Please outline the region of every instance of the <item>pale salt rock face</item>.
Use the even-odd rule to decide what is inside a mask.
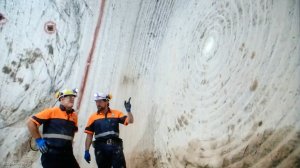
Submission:
[[[97,91],[112,93],[113,98],[110,102],[110,107],[126,113],[123,104],[131,96],[132,110],[135,120],[133,124],[125,127],[120,125],[120,136],[124,142],[124,151],[128,167],[297,167],[299,152],[299,127],[300,54],[299,1],[262,1],[258,2],[244,1],[239,2],[215,1],[131,1],[105,1],[101,16],[101,1],[57,1],[45,2],[32,0],[27,2],[6,1],[0,8],[8,22],[0,26],[0,48],[2,54],[0,58],[1,74],[0,100],[1,150],[0,157],[18,164],[28,163],[34,167],[40,166],[38,153],[32,152],[26,147],[28,134],[24,124],[27,117],[55,103],[54,92],[61,88],[80,88],[84,74],[88,71],[85,89],[80,101],[78,95],[76,104],[81,104],[79,109],[75,107],[79,117],[79,130],[74,139],[74,153],[81,167],[96,167],[95,158],[91,147],[92,163],[88,165],[83,158],[85,136],[83,132],[89,116],[97,110],[93,95]],[[56,32],[52,34],[45,33],[44,24],[48,21],[54,21],[56,25]],[[18,143],[12,143],[12,139],[18,139]],[[89,55],[93,58],[87,63]]]

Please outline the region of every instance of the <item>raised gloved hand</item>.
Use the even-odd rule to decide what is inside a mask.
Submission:
[[[131,112],[131,102],[130,104],[131,96],[126,103],[126,101],[124,101],[124,105],[127,112]]]
[[[90,163],[91,159],[90,155],[89,150],[86,150],[84,155],[84,159],[88,162],[86,163]]]
[[[46,153],[48,150],[48,146],[47,148],[46,141],[42,138],[38,138],[35,140],[39,150],[42,152],[40,153]]]

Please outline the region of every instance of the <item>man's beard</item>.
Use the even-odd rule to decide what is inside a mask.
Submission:
[[[105,107],[97,106],[98,110],[98,112],[105,110]]]

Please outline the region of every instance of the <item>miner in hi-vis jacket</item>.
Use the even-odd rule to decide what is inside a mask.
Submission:
[[[119,136],[119,124],[127,125],[133,122],[133,116],[131,112],[131,107],[130,100],[123,102],[128,115],[125,115],[120,111],[114,109],[110,109],[109,104],[110,99],[112,95],[100,93],[95,93],[94,98],[98,111],[92,114],[89,119],[87,125],[85,129],[85,133],[87,134],[85,145],[85,151],[84,156],[85,160],[89,163],[91,159],[90,156],[89,149],[92,143],[93,135],[95,139],[94,143],[96,162],[99,168],[126,168],[126,164],[124,155],[123,150],[123,145],[122,140]]]
[[[78,130],[77,123],[78,120],[77,115],[74,111],[73,107],[75,98],[77,95],[77,90],[66,89],[56,93],[56,97],[60,103],[59,107],[55,107],[46,109],[32,116],[29,120],[27,125],[29,130],[31,134],[35,140],[38,148],[42,154],[41,159],[42,166],[45,168],[57,168],[61,167],[70,168],[80,168],[73,154],[73,149],[72,145],[75,132],[79,131]],[[43,125],[43,130],[41,135],[38,129],[39,125]]]

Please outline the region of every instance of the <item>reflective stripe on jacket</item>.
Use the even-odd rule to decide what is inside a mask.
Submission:
[[[126,116],[121,112],[117,110],[114,110],[110,109],[110,110],[106,115],[103,113],[99,113],[99,114],[96,112],[89,117],[88,123],[85,129],[85,133],[91,134],[95,134],[95,139],[104,139],[115,138],[119,138],[119,124],[121,124],[128,125],[128,121],[127,116]]]
[[[68,148],[72,147],[72,141],[74,137],[75,132],[78,130],[77,123],[78,120],[77,115],[74,111],[73,113],[67,114],[66,110],[65,112],[63,107],[56,107],[52,108],[46,109],[35,115],[31,117],[31,120],[37,124],[39,126],[43,124],[43,138],[45,138],[48,145],[50,146],[62,148]]]

